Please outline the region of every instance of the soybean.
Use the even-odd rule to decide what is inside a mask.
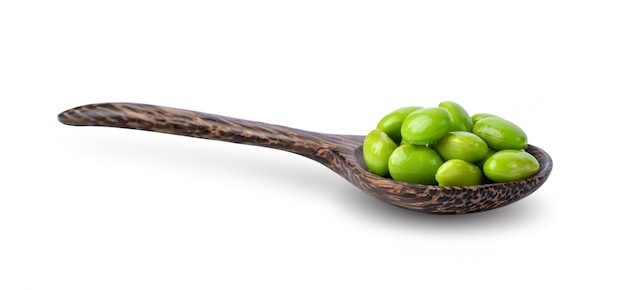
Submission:
[[[412,183],[446,186],[468,186],[492,182],[506,182],[519,180],[530,177],[538,172],[540,166],[536,158],[524,150],[528,145],[527,135],[520,127],[506,119],[488,113],[478,113],[470,116],[462,106],[452,101],[443,101],[436,107],[425,107],[413,106],[400,108],[389,113],[380,119],[375,129],[366,136],[363,145],[363,157],[369,171],[379,176],[390,177],[395,180]]]
[[[486,155],[489,149],[487,143],[482,139],[473,133],[460,131],[458,132],[449,132],[436,143],[436,149],[442,158],[443,160],[460,159],[472,163],[482,160]]]
[[[405,119],[401,127],[401,136],[407,143],[417,145],[424,145],[438,141],[442,137],[449,132],[452,122],[452,118],[449,112],[446,109],[435,107],[416,110],[409,114]]]
[[[509,121],[499,117],[487,117],[478,120],[474,125],[473,129],[473,133],[477,135],[486,141],[490,148],[497,150],[514,149],[525,149],[527,146],[527,136],[523,130],[515,124]]]
[[[392,139],[397,143],[400,143],[402,139],[401,132],[401,127],[403,122],[408,115],[413,112],[419,109],[422,109],[422,107],[416,106],[406,107],[400,108],[389,113],[382,118],[377,125],[377,129],[378,129],[384,132]]]
[[[495,182],[506,182],[520,180],[531,176],[537,173],[540,167],[538,162],[535,157],[523,150],[518,150],[508,149],[496,152],[486,160],[483,165],[483,171],[486,177]]]
[[[474,125],[478,120],[489,117],[499,117],[497,116],[492,114],[486,113],[477,113],[473,115],[472,114],[471,118]]]
[[[448,110],[451,116],[452,121],[450,131],[462,131],[471,132],[473,127],[473,122],[471,117],[463,107],[457,103],[450,101],[444,101],[439,104],[439,107]]]
[[[438,168],[444,163],[435,150],[419,145],[406,144],[400,146],[395,149],[389,158],[389,162],[388,166],[391,177],[395,180],[419,184],[438,184],[435,178]]]
[[[444,162],[437,170],[435,178],[440,186],[465,186],[478,185],[483,182],[483,173],[479,167],[469,162],[459,159],[451,159]]]
[[[363,146],[363,154],[364,160],[368,168],[371,172],[380,176],[389,176],[388,161],[391,154],[397,147],[396,143],[385,133],[381,130],[375,129],[370,132],[365,138]]]

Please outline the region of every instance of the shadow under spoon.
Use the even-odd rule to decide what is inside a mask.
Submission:
[[[533,193],[547,180],[552,168],[552,160],[546,152],[530,144],[526,150],[540,162],[539,173],[529,178],[515,182],[486,184],[474,186],[452,187],[411,184],[378,176],[369,172],[363,160],[362,147],[364,136],[317,133],[288,127],[181,109],[153,105],[130,103],[103,103],[84,105],[65,111],[58,115],[59,121],[67,125],[84,126],[101,126],[134,129],[266,147],[295,153],[317,161],[335,172],[363,191],[387,203],[410,210],[427,213],[440,214],[460,214],[490,210],[515,202]]]

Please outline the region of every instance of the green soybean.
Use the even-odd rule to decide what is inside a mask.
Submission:
[[[418,106],[412,106],[400,108],[389,113],[382,118],[378,123],[376,128],[384,132],[392,139],[397,143],[400,143],[402,139],[401,132],[401,127],[403,122],[408,115],[414,111],[423,108]]]
[[[437,170],[443,162],[442,160],[435,150],[419,145],[406,144],[400,146],[395,149],[389,158],[388,170],[391,176],[394,180],[420,184],[437,184],[435,177]]]
[[[477,113],[471,116],[471,118],[473,123],[475,124],[478,120],[489,117],[499,117],[497,116],[492,114],[486,113]]]
[[[496,152],[486,160],[483,165],[483,171],[486,177],[495,182],[506,182],[519,180],[530,177],[538,172],[540,165],[534,156],[522,150],[516,150],[509,149]]]
[[[483,181],[483,173],[479,167],[466,161],[459,159],[450,159],[452,160],[445,161],[437,170],[435,178],[440,186],[468,186],[481,184]]]
[[[389,176],[388,163],[389,157],[396,148],[397,147],[396,143],[381,130],[375,129],[370,132],[365,138],[363,145],[363,154],[364,160],[368,168],[371,172],[380,176]]]
[[[450,131],[452,120],[450,113],[446,109],[435,107],[416,110],[409,114],[405,119],[401,127],[401,134],[403,139],[410,144],[419,145],[424,145],[436,142],[447,133]]]
[[[369,171],[377,175],[391,178],[398,181],[419,184],[437,184],[441,186],[467,186],[495,182],[508,182],[527,178],[537,173],[540,167],[536,158],[524,150],[528,145],[527,135],[519,126],[501,117],[486,113],[478,113],[470,116],[460,104],[450,101],[443,101],[436,107],[425,108],[416,106],[403,107],[388,113],[378,123],[376,127],[365,137],[362,150],[365,163]]]
[[[450,101],[444,101],[439,104],[439,107],[448,110],[451,116],[451,122],[452,120],[450,131],[462,131],[471,132],[473,127],[473,122],[471,117],[463,107],[457,103]]]
[[[514,123],[499,117],[487,117],[478,120],[474,125],[473,129],[473,133],[477,135],[486,141],[490,148],[497,150],[512,149],[525,149],[527,146],[527,137],[524,131]]]
[[[472,163],[482,160],[490,149],[485,141],[473,133],[459,131],[457,132],[450,132],[448,133],[438,141],[435,148],[443,160],[460,159]]]

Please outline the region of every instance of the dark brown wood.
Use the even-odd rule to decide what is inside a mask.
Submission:
[[[319,162],[334,171],[365,192],[387,203],[410,210],[436,214],[460,214],[490,210],[518,201],[536,191],[548,178],[552,169],[552,160],[546,152],[530,144],[527,151],[538,159],[540,166],[539,173],[529,178],[515,182],[486,184],[475,186],[455,187],[409,184],[378,176],[368,172],[362,156],[362,143],[365,136],[325,134],[258,122],[187,110],[152,105],[129,103],[103,103],[91,104],[70,109],[59,114],[58,119],[65,124],[79,126],[103,126],[143,130],[273,148],[299,154]]]

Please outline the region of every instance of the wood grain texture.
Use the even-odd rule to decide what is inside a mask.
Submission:
[[[447,187],[411,184],[380,177],[369,172],[363,160],[362,147],[364,136],[325,134],[276,125],[187,110],[152,105],[129,103],[91,104],[70,109],[59,114],[58,119],[65,124],[79,126],[104,126],[142,130],[251,145],[266,147],[295,153],[319,162],[334,171],[365,192],[376,197],[385,202],[405,209],[434,214],[461,214],[488,210],[500,207],[522,199],[535,191],[546,181],[552,169],[552,160],[546,152],[530,144],[527,151],[538,159],[540,165],[539,172],[530,178],[515,182],[486,184],[477,186]]]

